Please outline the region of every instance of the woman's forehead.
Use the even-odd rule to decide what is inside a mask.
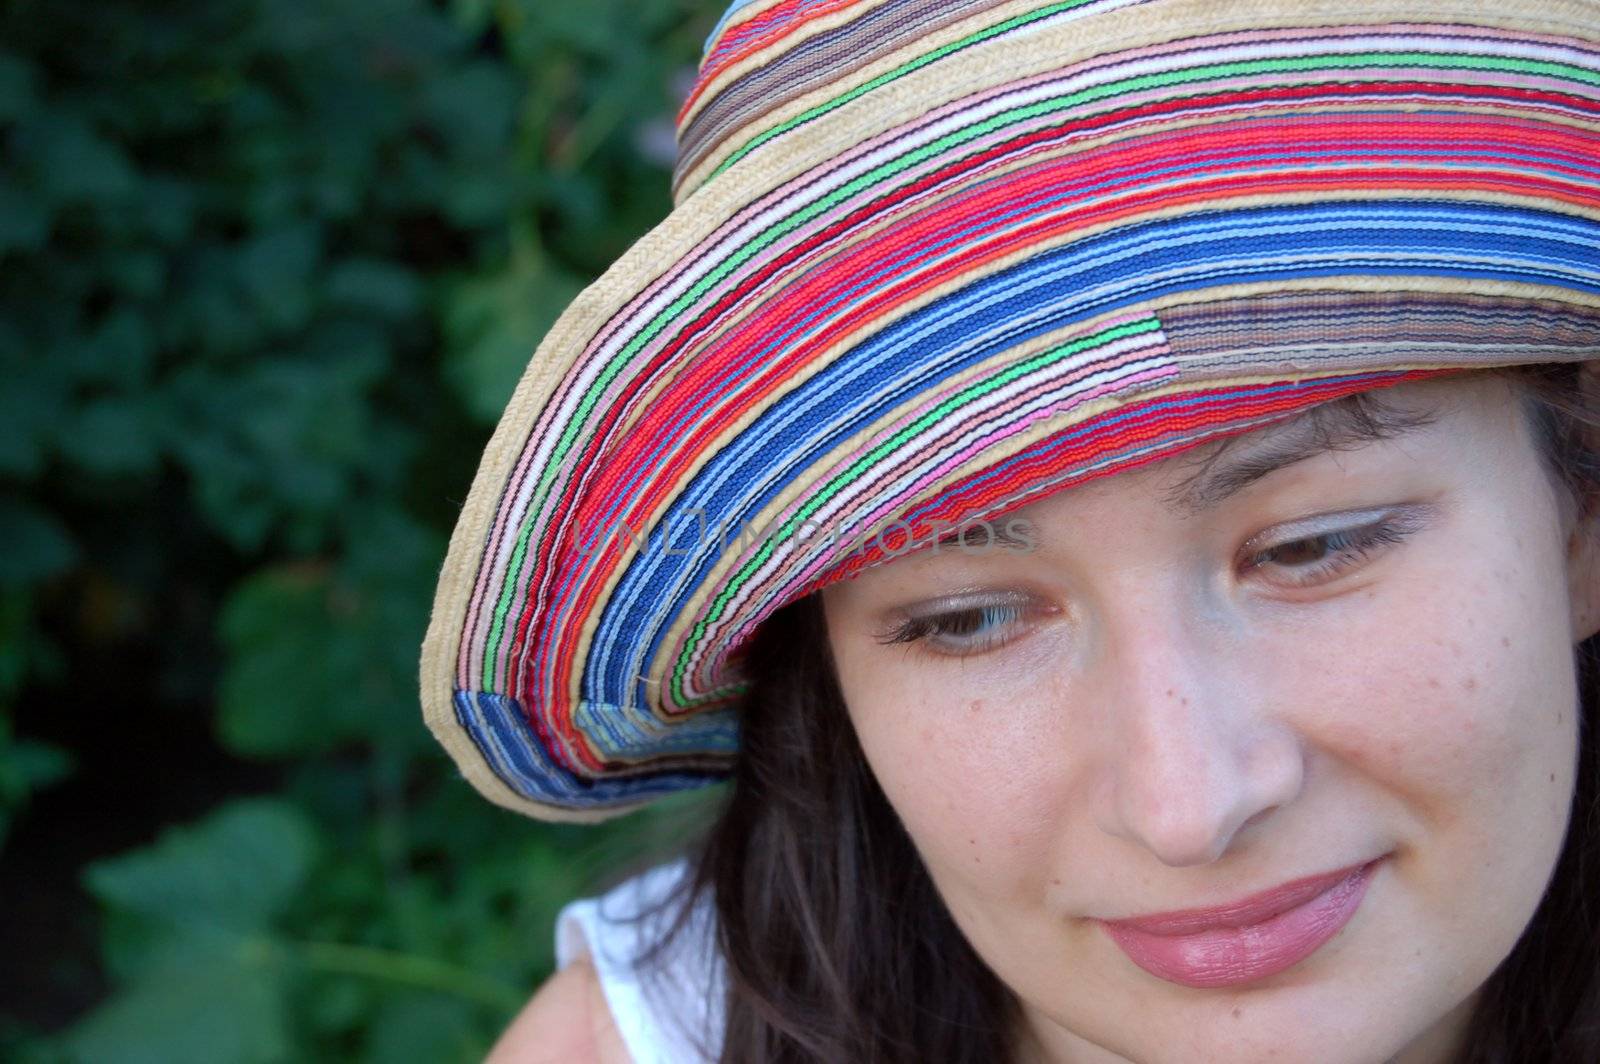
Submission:
[[[1404,448],[1407,455],[1424,462],[1469,462],[1468,438],[1477,435],[1480,450],[1491,438],[1501,452],[1514,394],[1508,380],[1494,372],[1473,372],[1345,396],[1146,465],[1080,482],[993,518],[977,519],[950,527],[939,538],[937,552],[929,545],[832,585],[836,590],[861,581],[911,575],[912,570],[934,565],[957,549],[964,558],[997,551],[1031,550],[1054,538],[1040,531],[1093,508],[1148,507],[1153,496],[1161,511],[1179,523],[1208,516],[1278,471],[1332,453],[1350,454],[1382,448]]]
[[[1112,474],[1079,486],[1092,492],[1157,489],[1166,508],[1179,518],[1203,516],[1276,471],[1324,454],[1392,444],[1413,447],[1425,436],[1438,438],[1480,431],[1509,403],[1512,394],[1504,379],[1493,373],[1474,372],[1443,379],[1408,382],[1394,387],[1352,394],[1196,447],[1140,468]],[[1014,510],[1022,516],[1066,494],[1061,493]]]
[[[985,561],[1037,553],[1082,555],[1127,520],[1150,521],[1157,514],[1167,515],[1175,530],[1226,508],[1230,500],[1248,497],[1248,489],[1277,471],[1330,454],[1373,454],[1387,448],[1403,448],[1409,465],[1483,468],[1486,456],[1507,455],[1504,411],[1510,409],[1515,395],[1508,380],[1493,372],[1474,372],[1351,395],[1149,464],[1067,487],[998,516],[959,524],[945,531],[937,542],[853,574],[822,589],[823,601],[853,598],[851,590],[921,587],[923,577],[945,578],[958,571],[982,572]],[[1385,457],[1377,463],[1340,461],[1342,469],[1390,468]],[[1062,538],[1062,527],[1078,527],[1084,535]]]

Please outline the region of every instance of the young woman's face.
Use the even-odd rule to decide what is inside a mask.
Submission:
[[[1033,550],[948,546],[907,555],[825,589],[823,602],[840,682],[865,754],[965,937],[1022,1002],[1030,1046],[1046,1059],[1072,1062],[1443,1061],[1481,987],[1527,926],[1552,873],[1567,826],[1578,744],[1573,645],[1600,626],[1586,537],[1569,550],[1567,520],[1507,381],[1474,376],[1412,383],[1376,393],[1387,406],[1429,422],[1392,437],[1304,458],[1252,479],[1251,461],[1308,438],[1304,418],[1237,437],[1199,480],[1190,479],[1215,445],[1068,489],[992,522],[1036,543]],[[1104,921],[1263,901],[1262,905],[1118,933]],[[1333,872],[1299,895],[1262,893]],[[1188,486],[1210,505],[1178,506],[1173,496]]]

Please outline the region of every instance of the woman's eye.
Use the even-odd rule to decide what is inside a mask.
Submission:
[[[878,643],[887,644],[922,642],[930,653],[950,657],[962,657],[983,652],[1008,641],[1014,628],[1025,619],[1028,612],[1026,605],[1020,602],[993,602],[943,612],[906,616],[877,636]]]
[[[1286,574],[1290,583],[1297,587],[1309,587],[1332,579],[1359,564],[1381,548],[1401,541],[1415,529],[1405,521],[1387,519],[1370,525],[1298,538],[1256,552],[1247,561],[1246,568],[1268,567]]]
[[[1309,587],[1332,580],[1389,545],[1399,543],[1423,525],[1423,521],[1402,512],[1368,525],[1299,537],[1254,552],[1247,558],[1245,569],[1269,569],[1295,587]],[[921,643],[926,651],[940,657],[965,657],[989,651],[1010,641],[1036,610],[1029,600],[1021,597],[923,613],[909,613],[875,636],[884,645]]]

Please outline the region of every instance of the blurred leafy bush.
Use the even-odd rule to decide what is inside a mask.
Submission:
[[[91,863],[81,880],[103,909],[102,959],[113,993],[66,1032],[41,1033],[13,1019],[0,1053],[38,1061],[476,1060],[549,967],[553,911],[642,845],[671,840],[679,822],[671,809],[600,830],[538,826],[479,800],[426,735],[416,701],[416,659],[443,545],[481,446],[537,341],[570,297],[667,212],[672,115],[720,5],[699,0],[440,0],[212,0],[206,3],[0,0],[0,730],[0,842],[38,788],[78,786],[69,751],[16,733],[14,709],[25,696],[69,682],[84,646],[122,631],[162,624],[162,690],[203,685],[217,738],[232,754],[280,766],[280,794],[225,800],[196,823],[167,826],[152,845]],[[152,781],[185,767],[151,762]]]

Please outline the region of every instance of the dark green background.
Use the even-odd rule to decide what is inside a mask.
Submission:
[[[549,968],[554,910],[678,839],[701,802],[629,817],[603,829],[543,826],[491,806],[462,781],[420,721],[416,660],[444,544],[488,433],[540,336],[571,297],[668,211],[673,116],[722,4],[686,0],[222,0],[182,3],[0,1],[0,840],[0,1059],[27,1061],[476,1061]]]

